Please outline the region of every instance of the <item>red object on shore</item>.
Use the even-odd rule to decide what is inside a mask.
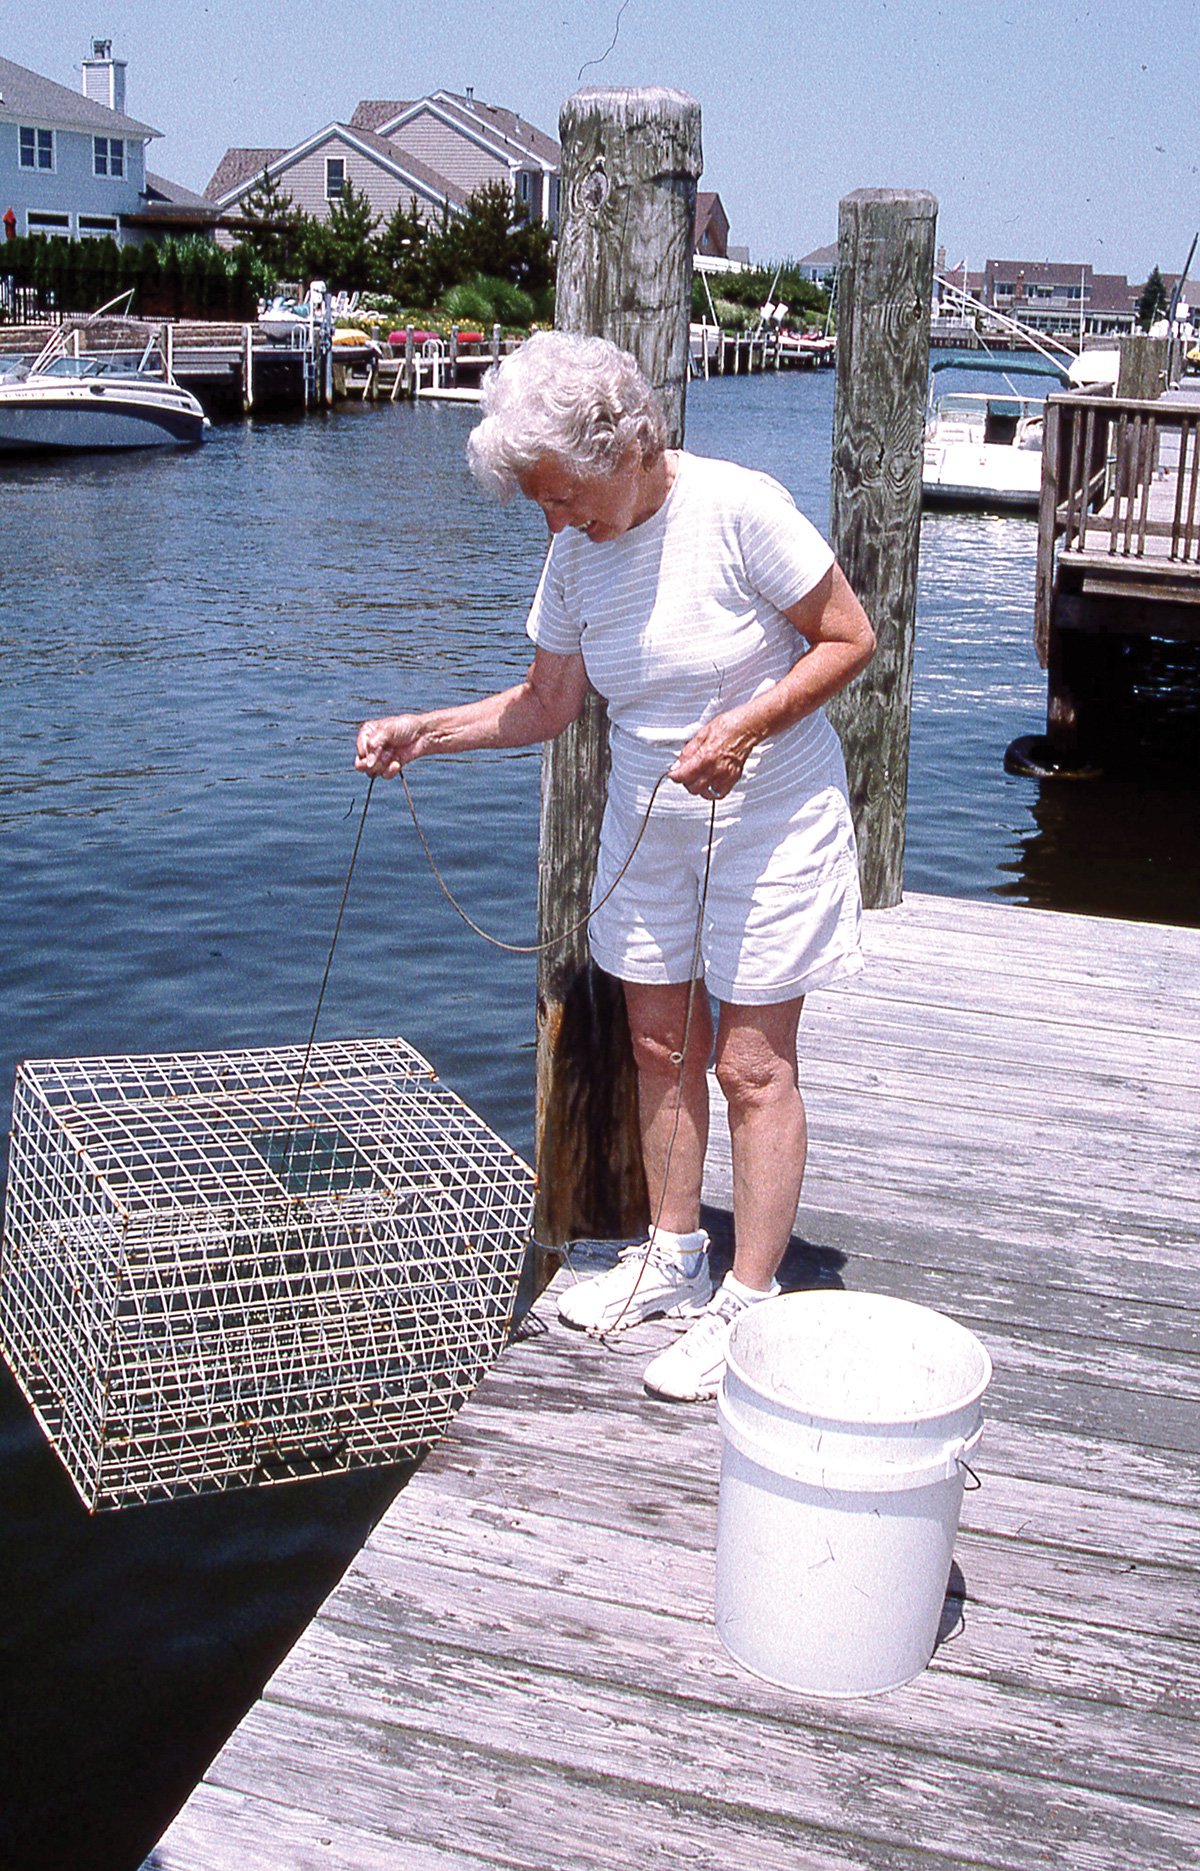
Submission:
[[[16,237],[17,225],[17,218],[11,206],[5,212],[3,218],[6,240],[11,240]]]

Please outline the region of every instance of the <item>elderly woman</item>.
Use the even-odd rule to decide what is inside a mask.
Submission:
[[[770,1294],[794,1222],[806,1158],[806,1125],[797,1072],[797,1030],[805,994],[858,971],[860,907],[855,849],[840,746],[820,707],[864,668],[874,650],[872,629],[827,546],[778,483],[756,471],[666,448],[663,411],[632,357],[603,340],[544,332],[489,372],[467,457],[474,476],[505,499],[517,490],[542,508],[552,540],[527,625],[536,653],[516,686],[471,704],[365,722],[358,736],[357,768],[385,778],[422,755],[524,745],[557,736],[582,712],[590,681],[609,704],[612,762],[589,935],[595,962],[622,981],[638,1076],[641,1137],[653,1224],[648,1240],[624,1251],[615,1267],[566,1289],[558,1310],[567,1324],[599,1335],[659,1314],[691,1324],[645,1370],[645,1388],[662,1398],[694,1400],[716,1395],[730,1324],[743,1308]],[[732,1271],[714,1294],[699,1215],[711,1060],[729,1111],[736,1249]],[[608,897],[665,773],[633,864]],[[691,987],[699,923],[700,982]]]

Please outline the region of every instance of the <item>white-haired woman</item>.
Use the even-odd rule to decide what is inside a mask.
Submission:
[[[516,489],[541,507],[553,539],[527,625],[536,653],[522,682],[476,703],[366,722],[358,735],[358,769],[385,778],[423,755],[525,745],[556,736],[580,715],[590,681],[608,702],[613,757],[594,900],[599,901],[628,856],[659,779],[667,772],[631,868],[588,926],[595,961],[622,981],[638,1075],[642,1143],[653,1225],[648,1240],[624,1251],[616,1266],[566,1290],[559,1307],[565,1323],[598,1334],[662,1314],[692,1323],[644,1372],[651,1393],[689,1401],[716,1394],[730,1325],[740,1310],[770,1293],[795,1219],[806,1155],[806,1122],[797,1076],[797,1030],[805,993],[858,971],[860,910],[856,858],[840,748],[820,706],[864,668],[874,650],[872,629],[827,546],[776,481],[743,468],[667,449],[662,409],[632,357],[603,340],[544,332],[489,372],[467,459],[476,478],[506,498]],[[736,1248],[733,1269],[714,1294],[699,1217],[711,1057],[730,1115]],[[701,978],[680,1065],[702,897]]]

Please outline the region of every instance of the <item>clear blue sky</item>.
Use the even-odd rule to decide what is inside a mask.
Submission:
[[[838,197],[859,186],[898,185],[930,188],[940,200],[939,237],[950,266],[987,257],[1089,262],[1097,269],[1142,277],[1156,263],[1177,272],[1200,221],[1200,7],[1193,0],[626,0],[615,46],[603,62],[583,71],[583,83],[670,84],[691,92],[702,104],[706,186],[720,191],[733,231],[758,260],[797,256],[836,238]],[[348,118],[360,97],[409,97],[443,86],[506,105],[555,134],[560,102],[576,88],[584,61],[602,59],[616,30],[621,0],[56,0],[52,7],[6,1],[0,53],[72,87],[93,36],[113,39],[114,52],[128,61],[127,110],[165,133],[152,148],[151,167],[192,188],[203,188],[227,145],[287,146],[330,121]]]

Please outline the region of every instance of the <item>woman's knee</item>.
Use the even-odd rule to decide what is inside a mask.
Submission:
[[[686,993],[669,992],[657,993],[641,990],[627,994],[627,1016],[634,1059],[639,1072],[652,1076],[676,1078],[679,1074],[686,1039],[689,1067],[693,1070],[706,1068],[712,1045],[711,1018],[703,990],[698,988],[689,1013]]]
[[[798,1073],[794,1041],[785,1049],[760,1032],[742,1030],[734,1034],[722,1034],[718,1043],[715,1064],[715,1075],[723,1095],[731,1108],[737,1111],[757,1109],[799,1097]]]

